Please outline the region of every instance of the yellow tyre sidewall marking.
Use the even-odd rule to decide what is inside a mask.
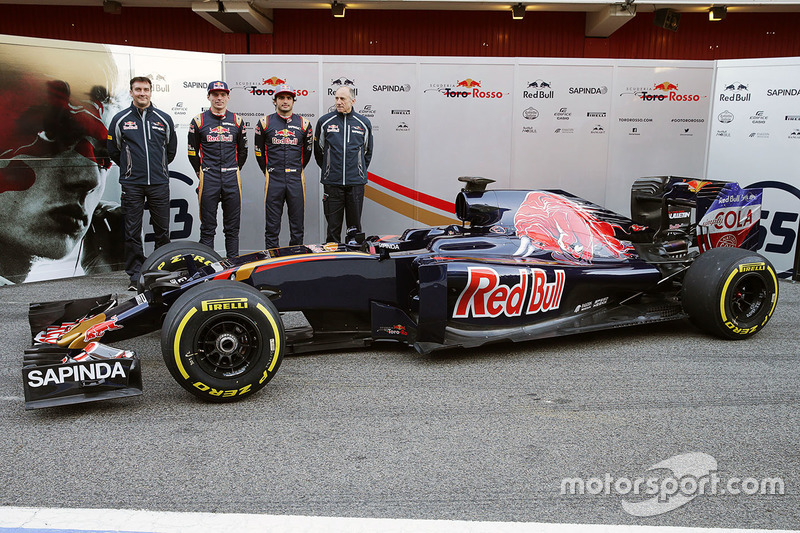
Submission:
[[[720,304],[720,313],[722,320],[723,324],[728,322],[727,316],[725,311],[726,295],[727,295],[729,286],[735,276],[738,272],[738,267],[733,270],[724,284],[723,289],[721,293]]]
[[[197,308],[194,307],[189,310],[181,321],[175,336],[174,345],[174,358],[179,371],[183,378],[187,380],[190,378],[183,365],[180,354],[180,343],[183,331],[186,325],[193,315],[197,312]],[[257,303],[257,307],[267,318],[272,328],[275,341],[275,348],[272,360],[268,368],[268,372],[272,372],[277,364],[278,358],[281,348],[281,342],[278,325],[275,320],[266,308],[261,303]]]
[[[779,292],[778,284],[775,272],[772,268],[768,266],[767,270],[772,278],[774,284],[775,290],[773,297],[772,307],[768,313],[765,318],[765,323],[773,313],[777,303],[778,297],[778,290]]]
[[[180,323],[174,339],[174,358],[179,371],[184,379],[188,380],[190,377],[186,371],[181,360],[180,351],[180,343],[183,331],[186,325],[193,315],[197,312],[197,308],[193,306],[186,314]]]
[[[720,313],[723,323],[724,324],[728,322],[727,316],[725,310],[726,294],[727,295],[729,286],[735,276],[739,271],[738,265],[730,274],[723,287],[720,300]],[[768,266],[767,269],[773,281],[775,289],[775,294],[773,298],[772,307],[767,315],[766,314],[765,320],[769,318],[773,314],[777,301],[777,297],[778,285],[775,273],[772,268]],[[761,325],[764,325],[763,321]]]
[[[267,370],[271,373],[276,365],[281,348],[281,342],[278,325],[273,317],[265,307],[259,302],[256,307],[264,314],[270,323],[273,331],[273,336],[275,340],[275,348],[272,360]]]

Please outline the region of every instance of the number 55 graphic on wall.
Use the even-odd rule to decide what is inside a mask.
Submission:
[[[760,181],[747,186],[751,188],[762,188],[764,192],[760,226],[758,251],[764,255],[772,261],[781,278],[797,277],[798,269],[798,213],[800,209],[800,189],[792,185],[778,181]]]

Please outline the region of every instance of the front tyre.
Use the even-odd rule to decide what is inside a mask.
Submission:
[[[717,336],[729,339],[742,339],[750,337],[762,329],[771,318],[778,300],[778,283],[774,268],[766,258],[754,252],[737,248],[714,248],[701,254],[690,267],[685,277],[681,293],[683,307],[697,327]]]
[[[279,313],[268,299],[256,289],[239,281],[217,280],[204,283],[188,291],[177,299],[166,315],[161,336],[162,353],[167,367],[174,378],[183,388],[197,397],[210,402],[233,402],[253,394],[265,386],[278,370],[285,350],[285,332]]]
[[[221,260],[221,256],[209,247],[195,242],[187,241],[175,241],[158,248],[146,258],[141,267],[142,274],[137,285],[137,291],[141,293],[148,289],[145,274],[155,272],[173,272],[189,269],[184,256],[190,256],[192,261],[197,268],[201,268],[210,264]]]

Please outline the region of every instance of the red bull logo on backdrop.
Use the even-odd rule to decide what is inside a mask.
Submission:
[[[271,78],[265,78],[267,79],[262,78],[262,85],[265,85],[278,86],[286,83],[286,80],[280,78],[276,76],[272,76]]]
[[[657,84],[654,86],[654,90],[660,90],[666,92],[672,91],[676,91],[678,90],[678,86],[677,85],[670,82],[664,82]]]
[[[488,267],[469,267],[467,282],[456,303],[452,318],[493,318],[502,315],[509,317],[542,313],[560,308],[566,273],[562,270],[554,270],[554,280],[548,282],[546,270],[536,268],[528,269],[522,268],[518,270],[517,283],[510,287],[501,283],[501,277],[495,269]]]
[[[599,220],[586,208],[561,196],[541,191],[533,191],[528,194],[515,215],[514,222],[516,233],[520,238],[520,246],[514,255],[526,257],[538,251],[549,251],[554,259],[575,263],[591,263],[595,257],[625,259],[633,249],[632,243],[615,238],[615,227],[622,227]]]

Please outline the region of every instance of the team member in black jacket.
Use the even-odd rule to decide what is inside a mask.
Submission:
[[[239,255],[239,240],[241,205],[241,188],[240,171],[247,158],[247,149],[245,125],[241,117],[227,110],[230,92],[226,82],[215,81],[208,84],[208,98],[211,105],[210,109],[195,117],[190,124],[188,138],[188,151],[189,159],[199,179],[200,243],[213,248],[217,222],[217,209],[221,200],[223,213],[223,230],[225,237],[226,256],[231,258]]]
[[[125,230],[125,269],[130,278],[129,290],[135,290],[144,256],[141,234],[145,199],[149,205],[150,217],[155,235],[155,248],[169,243],[169,209],[170,200],[168,164],[174,159],[178,147],[173,121],[168,114],[155,108],[150,101],[152,84],[150,79],[145,77],[133,77],[130,82],[130,93],[133,105],[114,116],[109,126],[107,146],[110,157],[120,168],[121,200]]]
[[[265,207],[266,211],[265,242],[266,248],[274,248],[279,246],[279,235],[284,202],[287,203],[290,233],[289,245],[303,245],[304,233],[304,214],[305,182],[304,169],[310,160],[312,152],[313,136],[311,123],[306,118],[293,115],[292,111],[296,95],[295,91],[288,85],[278,86],[273,96],[277,112],[261,118],[256,127],[255,134],[255,152],[258,163],[265,176]]]
[[[321,182],[324,188],[323,207],[327,223],[327,242],[340,242],[343,216],[345,216],[348,229],[354,228],[361,233],[361,216],[364,193],[364,187],[368,180],[367,169],[371,160],[373,151],[373,135],[370,120],[354,111],[355,95],[351,87],[343,86],[336,90],[336,110],[321,117],[315,129],[315,158],[322,171]]]

